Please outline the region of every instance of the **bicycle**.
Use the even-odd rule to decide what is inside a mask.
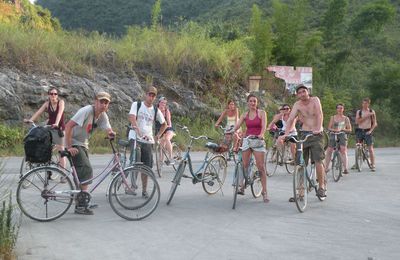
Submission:
[[[290,143],[287,141],[285,141],[282,147],[278,147],[275,143],[271,148],[271,152],[268,152],[268,153],[266,157],[266,162],[268,166],[267,176],[270,177],[274,175],[276,171],[278,166],[282,166],[284,165],[288,174],[293,174],[295,170],[295,166],[291,150]],[[276,141],[276,138],[273,139]]]
[[[344,131],[336,132],[332,132],[331,130],[330,134],[334,136],[335,144],[335,145],[331,162],[331,167],[333,180],[336,182],[338,182],[343,175],[343,165],[341,156],[340,151],[340,147],[339,140],[338,136],[341,134],[345,134],[345,132]]]
[[[360,173],[362,170],[363,161],[364,162],[366,162],[368,166],[371,170],[373,169],[369,154],[369,151],[367,145],[366,146],[365,142],[362,141],[356,143],[355,156],[355,164],[356,168]]]
[[[91,194],[109,175],[118,170],[118,174],[113,177],[108,188],[108,199],[111,207],[116,214],[125,219],[130,220],[141,220],[151,215],[157,207],[160,199],[160,190],[159,185],[151,169],[144,165],[138,164],[122,169],[117,150],[114,147],[113,142],[114,138],[109,138],[109,142],[113,153],[113,155],[107,166],[99,173],[88,180],[80,182],[74,165],[71,158],[71,154],[66,150],[59,152],[62,157],[66,156],[71,165],[71,169],[64,169],[53,166],[42,166],[31,170],[23,176],[18,185],[16,197],[18,206],[25,215],[30,218],[37,221],[46,222],[54,220],[64,215],[71,206],[74,200],[79,204],[88,205],[91,198]],[[136,196],[136,190],[140,187],[139,183],[147,177],[147,191],[149,195],[147,198]],[[66,182],[63,182],[46,178],[49,171],[53,173],[58,173]],[[92,186],[89,192],[80,190],[81,185],[90,183],[95,180],[97,180]],[[30,182],[28,188],[23,188],[25,182]],[[136,178],[140,174],[142,178]]]
[[[38,163],[27,161],[25,156],[23,156],[20,166],[19,177],[21,179],[25,173],[34,168],[41,167],[39,166],[53,165],[60,166],[59,163],[60,158],[59,155],[57,147],[53,143],[52,148],[52,156],[50,160],[50,161],[42,163]],[[26,123],[31,125],[30,129],[29,129],[28,133],[34,128],[39,127],[32,121],[27,121]],[[49,175],[48,178],[57,178],[58,176],[54,174],[55,175]],[[50,125],[43,126],[47,129],[51,129]],[[24,184],[29,186],[29,183]]]
[[[177,144],[178,143],[172,142],[172,158],[169,158],[169,155],[165,147],[166,146],[164,146],[160,144],[160,140],[156,140],[158,141],[155,144],[155,149],[156,167],[157,173],[159,177],[162,177],[162,168],[164,164],[168,166],[171,164],[175,172],[177,168],[176,169],[175,163],[179,163],[182,157],[181,153],[183,153]],[[174,161],[173,165],[171,162]],[[163,159],[166,158],[166,160]]]
[[[232,209],[236,209],[237,196],[239,191],[239,187],[244,178],[244,182],[243,191],[249,186],[251,187],[251,191],[254,198],[260,197],[262,193],[262,187],[260,175],[258,170],[255,164],[253,156],[251,157],[249,166],[247,170],[244,169],[242,158],[242,147],[240,147],[237,155],[237,159],[235,164],[235,168],[233,182],[232,187],[233,185],[233,204]],[[255,136],[249,136],[242,139],[253,139],[258,138]]]
[[[316,177],[316,173],[315,166],[313,162],[306,164],[303,155],[303,145],[309,137],[313,136],[313,134],[309,132],[303,131],[305,136],[303,140],[300,140],[292,136],[288,136],[286,139],[290,141],[296,143],[296,150],[297,150],[295,159],[296,167],[295,171],[293,175],[293,187],[294,201],[299,212],[304,212],[307,206],[308,200],[308,192],[311,192],[312,189],[314,189],[319,200],[324,202],[326,196],[323,197],[318,195],[319,184]],[[324,181],[325,187],[327,190],[327,183],[326,172],[325,175]]]
[[[228,151],[224,152],[223,153],[223,154],[227,160],[227,161],[231,161],[232,159],[235,163],[236,160],[234,150],[234,131],[233,133],[234,126],[229,126],[223,127],[220,124],[219,128],[223,131],[224,138],[223,143],[223,145],[227,148],[223,149]],[[230,135],[230,139],[229,142],[227,136]]]
[[[204,158],[202,163],[198,169],[194,172],[190,153],[193,141],[202,139],[211,140],[208,136],[191,136],[189,129],[185,126],[177,126],[186,131],[190,138],[189,143],[186,148],[185,152],[173,178],[171,188],[167,198],[167,205],[170,204],[178,186],[182,178],[188,178],[192,179],[192,183],[195,184],[201,182],[203,189],[207,194],[212,195],[216,193],[221,189],[226,177],[227,171],[227,162],[224,156],[215,153],[219,146],[217,143],[207,142],[205,146],[209,149]],[[188,164],[191,176],[184,175],[185,168]]]

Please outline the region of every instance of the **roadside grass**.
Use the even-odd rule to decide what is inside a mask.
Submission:
[[[0,259],[8,260],[15,259],[14,247],[15,247],[18,235],[20,224],[20,217],[17,213],[15,206],[12,203],[12,193],[10,189],[10,181],[8,180],[10,176],[4,174],[4,162],[0,157],[0,199],[1,203],[0,207]]]

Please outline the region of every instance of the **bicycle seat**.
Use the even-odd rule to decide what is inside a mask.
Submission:
[[[119,140],[118,141],[118,145],[125,147],[128,147],[129,146],[129,142],[130,141],[121,139]]]
[[[218,144],[211,142],[207,142],[205,145],[205,147],[209,149],[216,150],[219,146]]]

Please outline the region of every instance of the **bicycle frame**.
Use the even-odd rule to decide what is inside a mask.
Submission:
[[[70,191],[75,194],[83,191],[80,189],[81,185],[87,184],[95,180],[97,180],[87,192],[91,193],[111,174],[117,169],[121,175],[124,183],[127,184],[126,176],[123,172],[122,166],[120,160],[120,159],[114,146],[110,138],[110,144],[112,148],[113,152],[113,156],[110,160],[107,166],[99,173],[93,177],[85,181],[81,182],[78,177],[75,166],[72,161],[72,158],[69,156],[67,156],[71,166],[71,170],[67,170],[67,178],[72,174],[74,185],[75,183],[76,190]],[[63,153],[62,152],[62,156],[67,154]],[[118,176],[117,174],[114,178]]]
[[[184,170],[186,169],[186,165],[190,166],[189,167],[190,174],[191,174],[193,179],[197,182],[201,182],[203,180],[197,176],[204,168],[209,160],[210,156],[209,157],[210,152],[207,152],[200,167],[195,170],[197,171],[194,171],[192,162],[190,154],[192,142],[192,138],[190,142],[190,143],[184,155],[181,163],[183,163]]]

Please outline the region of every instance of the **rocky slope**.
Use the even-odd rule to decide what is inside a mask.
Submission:
[[[122,123],[126,122],[128,113],[132,102],[142,97],[146,87],[146,83],[138,76],[134,74],[126,75],[128,74],[116,75],[115,73],[103,72],[97,72],[90,78],[81,77],[55,72],[51,75],[31,74],[27,74],[16,69],[4,68],[0,68],[0,122],[12,125],[18,124],[31,115],[41,106],[46,99],[48,86],[54,86],[58,88],[60,97],[66,101],[66,117],[69,118],[81,107],[93,102],[93,98],[95,93],[101,90],[109,92],[112,96],[112,102],[109,113],[112,123]],[[170,108],[174,114],[193,117],[205,113],[213,114],[213,110],[203,103],[199,99],[192,91],[186,88],[180,83],[172,82],[156,77],[152,74],[154,84],[159,88],[159,96],[166,96],[170,101]]]

